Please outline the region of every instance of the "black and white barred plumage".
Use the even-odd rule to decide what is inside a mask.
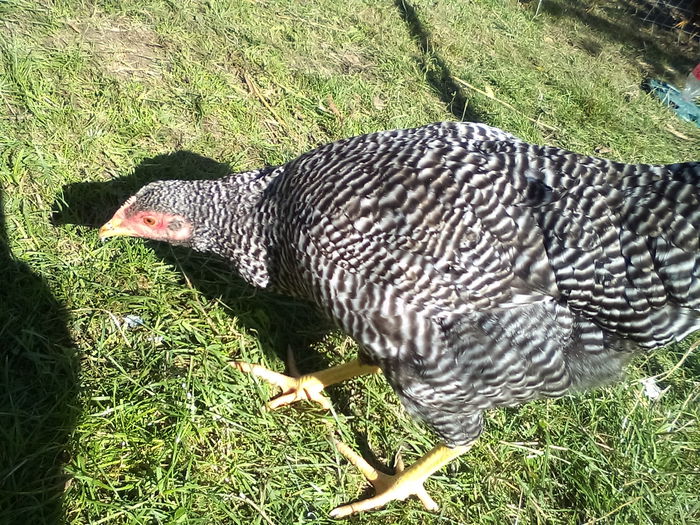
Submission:
[[[450,446],[470,443],[481,431],[481,412],[491,407],[517,404],[540,397],[555,397],[614,378],[634,351],[654,348],[680,339],[700,326],[700,163],[661,166],[625,164],[529,144],[498,129],[472,123],[440,123],[415,129],[387,131],[351,138],[322,146],[284,165],[210,181],[174,181],[153,183],[137,193],[134,206],[175,212],[189,218],[194,226],[191,247],[226,257],[251,284],[311,300],[361,344],[362,358],[380,367],[410,413],[426,422]]]

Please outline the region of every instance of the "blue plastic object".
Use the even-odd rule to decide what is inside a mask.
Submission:
[[[685,100],[681,95],[680,91],[674,86],[663,81],[653,79],[645,81],[645,86],[646,90],[658,98],[661,102],[669,107],[682,119],[694,123],[700,128],[700,107],[693,103]]]

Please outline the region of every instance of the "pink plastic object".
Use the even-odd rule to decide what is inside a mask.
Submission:
[[[687,101],[690,102],[694,99],[700,96],[700,64],[695,66],[695,67],[688,76],[685,86],[681,93],[682,97]]]

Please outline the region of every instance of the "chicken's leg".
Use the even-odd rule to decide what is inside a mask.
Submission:
[[[272,371],[259,365],[236,361],[232,363],[235,367],[244,372],[252,374],[282,389],[281,394],[267,402],[266,407],[271,410],[302,400],[314,401],[320,404],[324,409],[329,409],[331,405],[329,400],[322,392],[325,387],[358,376],[380,372],[380,368],[375,366],[363,364],[358,358],[343,364],[309,374],[299,376],[296,372],[296,368],[293,364],[293,359],[290,352],[289,365],[292,375],[287,375]]]
[[[335,441],[338,451],[362,472],[375,489],[375,496],[353,503],[338,507],[330,513],[331,517],[338,518],[346,517],[356,513],[381,507],[393,500],[403,500],[412,495],[417,496],[428,510],[437,510],[438,506],[425,490],[423,483],[428,477],[451,461],[469,450],[472,444],[450,448],[443,444],[438,445],[425,455],[408,469],[404,469],[403,462],[399,455],[395,466],[396,474],[389,475],[379,471],[370,465],[359,455],[342,442]]]

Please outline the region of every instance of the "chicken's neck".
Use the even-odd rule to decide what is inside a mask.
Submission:
[[[207,222],[198,226],[193,239],[192,246],[197,251],[215,254],[229,261],[246,281],[255,286],[265,288],[270,284],[270,242],[273,223],[269,204],[264,197],[266,188],[279,172],[278,168],[273,167],[254,171],[241,173],[216,180],[206,181],[209,186],[205,192],[212,197],[207,206]]]

